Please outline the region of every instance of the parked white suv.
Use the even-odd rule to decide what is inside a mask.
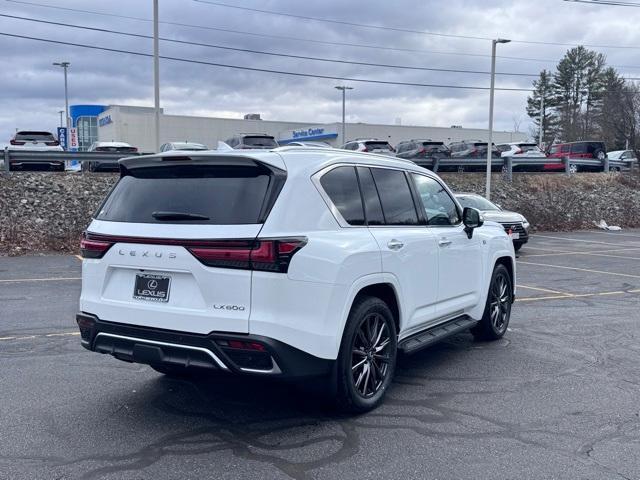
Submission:
[[[371,139],[355,139],[344,144],[341,149],[360,152],[365,152],[376,153],[384,155],[395,156],[395,150],[388,141],[383,141],[373,138]]]
[[[82,239],[83,269],[78,323],[83,347],[127,361],[152,365],[155,370],[171,375],[208,370],[286,378],[325,377],[342,407],[358,412],[379,405],[392,380],[399,351],[411,353],[468,328],[477,338],[498,339],[506,332],[515,291],[515,265],[513,244],[500,224],[484,221],[477,209],[461,207],[438,176],[404,160],[327,148],[283,147],[275,149],[192,153],[189,158],[165,154],[121,159],[121,178],[97,212]]]

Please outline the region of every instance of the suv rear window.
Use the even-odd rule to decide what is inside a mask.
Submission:
[[[521,149],[523,153],[531,151],[539,151],[538,145],[533,143],[528,143],[530,144],[519,144],[517,147]]]
[[[438,152],[442,153],[447,152],[450,150],[442,143],[436,143],[424,142],[423,145],[426,152],[433,153]]]
[[[245,136],[242,141],[243,145],[251,146],[268,147],[276,147],[279,145],[275,141],[273,137],[263,136]]]
[[[131,153],[137,153],[137,148],[135,147],[125,147],[105,146],[95,147],[95,151],[106,152],[110,152]]]
[[[274,174],[267,167],[259,165],[244,166],[216,165],[182,165],[176,166],[141,168],[133,169],[117,183],[95,217],[98,220],[138,223],[176,223],[228,225],[261,223],[261,214]],[[171,212],[183,214],[192,214],[203,218],[186,219],[156,218],[159,212]]]
[[[381,141],[366,141],[364,143],[369,151],[374,150],[387,150],[391,151],[392,149],[391,145],[387,142]]]
[[[22,141],[32,141],[49,142],[56,141],[55,137],[51,133],[47,132],[21,131],[23,132],[18,132],[15,136],[15,140]]]

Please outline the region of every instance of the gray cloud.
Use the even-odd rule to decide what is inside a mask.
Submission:
[[[628,19],[630,11],[621,7],[596,7],[553,0],[426,1],[380,2],[301,2],[294,0],[263,1],[245,0],[239,5],[356,22],[475,36],[513,38],[513,43],[499,46],[499,55],[553,60],[537,62],[498,58],[497,71],[537,73],[543,68],[552,68],[568,47],[519,43],[515,40],[618,45],[638,45],[640,33]],[[6,140],[16,128],[55,129],[63,102],[62,72],[50,63],[67,59],[70,63],[70,103],[117,103],[152,105],[152,60],[148,58],[0,37],[0,140]],[[340,81],[284,76],[168,61],[161,61],[162,103],[166,113],[232,116],[238,117],[246,112],[261,112],[264,118],[322,122],[338,121],[340,113],[340,95],[333,87]],[[332,42],[345,42],[417,50],[489,55],[491,42],[394,32],[315,22],[205,5],[189,0],[161,0],[161,20]],[[349,92],[348,116],[351,121],[390,123],[401,117],[403,124],[487,126],[488,92],[354,83],[355,90]],[[380,63],[489,71],[489,57],[408,52],[319,44],[295,40],[267,38],[161,24],[161,35],[169,38],[278,52]],[[274,57],[162,42],[161,55],[244,66],[319,74],[418,83],[489,86],[488,75],[401,70]],[[150,53],[153,45],[148,40],[0,18],[0,32],[29,35]],[[150,35],[151,23],[18,4],[1,0],[0,13],[18,15]],[[97,4],[76,0],[54,0],[51,5],[151,18],[151,2],[114,0]],[[496,129],[512,129],[514,117],[523,119],[521,131],[530,127],[525,112],[526,92],[496,92]],[[611,65],[640,65],[640,49],[601,49]],[[498,87],[528,88],[533,78],[500,76],[497,80]],[[623,73],[637,77],[639,68],[624,68]]]

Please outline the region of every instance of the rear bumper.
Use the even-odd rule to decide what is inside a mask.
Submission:
[[[334,361],[319,358],[279,341],[264,336],[213,332],[209,334],[193,334],[153,328],[135,326],[102,320],[95,316],[87,313],[77,313],[76,320],[80,329],[82,346],[92,351],[110,354],[123,361],[161,366],[182,367],[249,375],[273,376],[281,378],[299,378],[326,375],[331,371]]]
[[[64,161],[48,161],[44,162],[40,161],[10,161],[10,170],[33,170],[37,171],[55,169],[64,169],[65,165]]]

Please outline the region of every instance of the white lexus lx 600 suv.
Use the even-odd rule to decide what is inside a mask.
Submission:
[[[325,377],[342,408],[361,412],[376,407],[391,384],[399,352],[411,353],[468,328],[477,337],[489,340],[501,338],[506,331],[515,294],[515,265],[513,244],[500,224],[484,223],[481,214],[473,208],[462,209],[440,177],[408,161],[379,155],[322,148],[283,147],[269,150],[187,152],[127,158],[120,161],[121,178],[96,213],[82,239],[82,290],[77,318],[83,347],[129,362],[145,363],[161,373],[174,375],[215,370],[240,375],[257,375],[294,379],[312,376]]]

